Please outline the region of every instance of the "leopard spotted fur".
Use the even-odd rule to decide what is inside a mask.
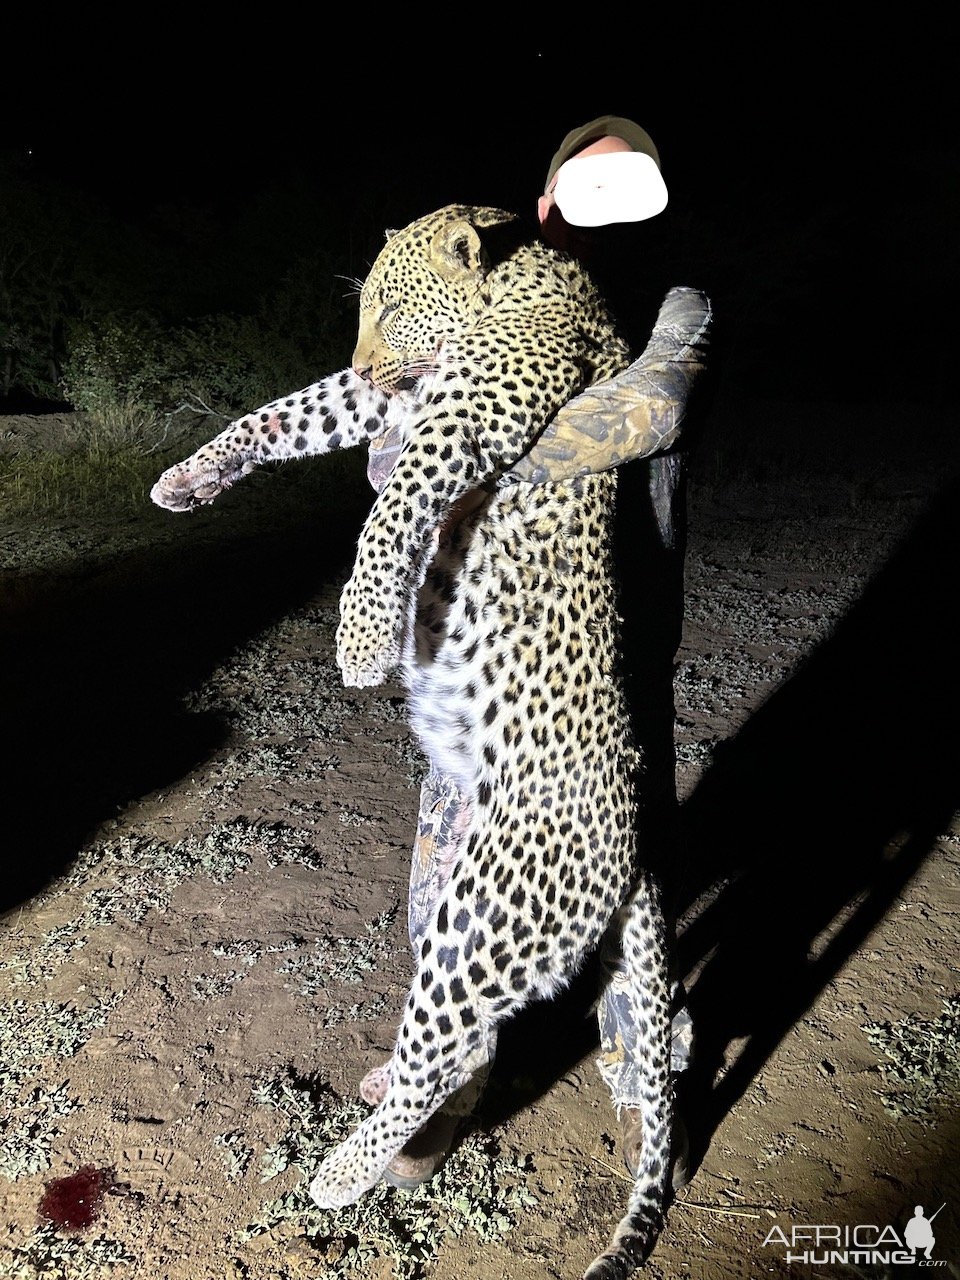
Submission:
[[[151,494],[159,504],[181,511],[213,497],[253,464],[355,445],[400,429],[404,447],[361,532],[353,573],[342,594],[336,653],[345,684],[376,685],[399,667],[408,691],[411,723],[435,768],[453,777],[470,801],[460,855],[424,942],[399,1028],[383,1099],[350,1137],[326,1156],[310,1190],[323,1208],[349,1204],[378,1182],[386,1165],[440,1104],[485,1061],[492,1030],[531,1000],[551,996],[565,985],[608,930],[616,932],[646,1020],[642,1161],[629,1204],[608,1248],[587,1270],[589,1280],[625,1277],[647,1257],[661,1227],[667,1191],[670,1120],[668,984],[658,892],[636,845],[638,765],[619,674],[617,592],[611,552],[617,473],[588,474],[562,484],[498,483],[531,448],[557,409],[582,389],[623,369],[630,357],[582,267],[527,234],[512,214],[451,205],[391,235],[363,285],[354,367],[244,418],[162,477]]]

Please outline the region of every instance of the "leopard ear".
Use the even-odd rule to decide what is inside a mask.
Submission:
[[[475,228],[467,220],[460,219],[444,224],[434,235],[431,245],[431,262],[442,277],[452,280],[464,278],[482,273],[483,256],[480,238]]]
[[[385,240],[388,241],[399,233],[399,229],[395,228],[389,228],[385,230]]]

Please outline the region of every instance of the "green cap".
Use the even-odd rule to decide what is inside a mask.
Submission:
[[[650,156],[660,169],[659,154],[652,140],[645,130],[630,119],[610,115],[600,117],[569,132],[552,158],[545,183],[544,192],[548,190],[557,171],[564,163],[588,144],[606,136],[618,137],[627,142],[633,150]]]

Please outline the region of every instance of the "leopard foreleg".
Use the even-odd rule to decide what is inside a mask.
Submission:
[[[158,505],[172,511],[189,511],[210,503],[245,474],[265,463],[286,461],[348,448],[377,437],[389,429],[391,419],[407,411],[399,398],[389,399],[348,368],[338,372],[309,387],[272,402],[235,421],[188,458],[165,471],[153,487],[149,496]]]

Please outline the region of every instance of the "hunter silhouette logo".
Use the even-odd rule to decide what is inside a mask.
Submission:
[[[930,1259],[935,1240],[931,1224],[945,1206],[945,1202],[928,1220],[923,1214],[923,1205],[916,1206],[914,1214],[905,1228],[904,1237],[906,1245],[912,1249],[915,1257],[919,1250],[923,1250],[925,1259]]]
[[[786,1250],[784,1261],[788,1263],[802,1263],[809,1266],[830,1265],[904,1266],[946,1267],[946,1262],[931,1257],[935,1242],[932,1223],[945,1206],[945,1201],[929,1218],[924,1215],[924,1205],[917,1205],[902,1234],[890,1225],[862,1224],[843,1226],[831,1224],[794,1224],[787,1233],[779,1226],[771,1228],[763,1242],[764,1246],[779,1245]]]

